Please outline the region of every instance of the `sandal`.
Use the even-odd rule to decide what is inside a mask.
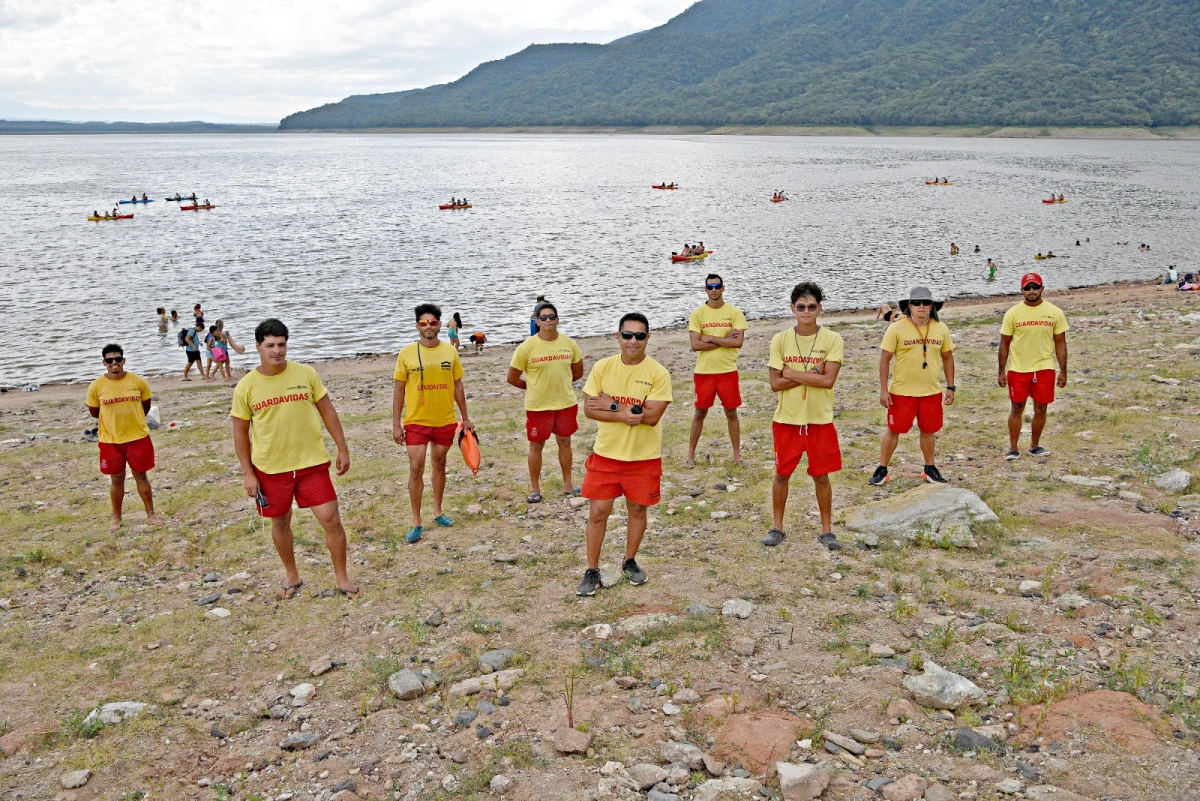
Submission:
[[[543,498],[542,494],[536,492],[529,495],[527,499],[527,504],[537,504],[542,502]]]
[[[450,527],[454,525],[454,520],[446,515],[442,514],[435,517],[435,523],[442,527]]]
[[[300,588],[304,586],[303,580],[302,580],[290,585],[283,585],[280,592],[277,594],[277,598],[283,600],[294,598]]]
[[[344,589],[339,587],[335,587],[337,593],[350,600],[357,599],[362,593],[361,587],[356,586],[351,590]]]
[[[423,526],[413,526],[408,531],[405,538],[405,543],[412,544],[420,540],[423,532]]]
[[[581,497],[581,488],[575,488],[570,491],[571,492],[563,493],[568,497]]]

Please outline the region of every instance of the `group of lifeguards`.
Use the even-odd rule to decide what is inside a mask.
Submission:
[[[564,495],[588,498],[585,571],[576,593],[590,597],[601,587],[599,560],[614,500],[625,497],[628,514],[623,576],[635,586],[649,578],[635,559],[647,527],[647,509],[660,501],[662,466],[662,420],[673,398],[670,372],[646,353],[651,335],[648,318],[634,311],[621,316],[614,339],[619,352],[595,362],[582,388],[584,416],[597,422],[597,435],[580,489],[573,482],[571,438],[578,429],[578,405],[573,384],[584,376],[583,355],[575,341],[558,331],[559,315],[554,303],[541,302],[534,313],[537,331],[513,351],[507,382],[524,390],[531,504],[541,503],[542,450],[552,436],[556,440]],[[361,590],[346,574],[346,542],[321,427],[335,440],[337,475],[350,470],[349,449],[336,411],[315,369],[287,359],[288,329],[272,318],[254,330],[261,364],[237,382],[232,404],[233,436],[246,494],[255,499],[259,514],[272,520],[272,537],[286,573],[279,597],[292,598],[303,584],[296,567],[290,526],[293,505],[311,509],[326,532],[338,592],[356,598]],[[832,551],[842,548],[832,530],[832,475],[843,468],[834,415],[834,390],[845,354],[842,336],[819,323],[824,295],[817,283],[801,282],[791,290],[789,306],[796,322],[771,338],[768,363],[770,386],[777,398],[772,427],[775,458],[771,526],[760,542],[773,548],[783,543],[790,479],[806,454],[820,514],[819,542]],[[418,340],[399,351],[394,372],[392,439],[406,449],[410,467],[408,486],[413,520],[405,541],[417,543],[424,534],[422,504],[426,460],[431,461],[434,522],[444,528],[455,524],[443,511],[447,455],[459,430],[472,429],[458,350],[440,339],[441,309],[431,303],[414,308]],[[935,463],[935,436],[943,426],[943,410],[956,400],[954,347],[948,327],[937,318],[942,305],[926,287],[914,287],[882,337],[879,367],[879,403],[888,410],[879,463],[868,483],[883,485],[900,436],[917,424],[926,482],[947,483]],[[1007,311],[1000,329],[998,384],[1010,392],[1008,461],[1021,457],[1018,441],[1027,400],[1035,402],[1029,454],[1047,456],[1040,440],[1056,387],[1066,386],[1068,324],[1062,310],[1042,298],[1042,276],[1030,272],[1021,278],[1023,301]],[[147,473],[155,464],[146,418],[152,394],[144,379],[125,371],[122,347],[113,343],[102,348],[106,372],[88,388],[87,405],[99,422],[100,469],[111,478],[113,530],[120,526],[127,465],[133,474],[150,522],[157,525]],[[719,400],[726,416],[734,464],[742,464],[738,410],[742,403],[737,358],[750,329],[742,310],[724,301],[725,284],[719,274],[705,278],[707,301],[689,316],[690,348],[698,354],[693,377],[695,401],[686,465],[692,468],[707,412]]]

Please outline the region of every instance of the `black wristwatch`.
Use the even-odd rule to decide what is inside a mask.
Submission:
[[[948,385],[947,384],[946,389],[953,392],[956,392],[956,387],[953,385]]]

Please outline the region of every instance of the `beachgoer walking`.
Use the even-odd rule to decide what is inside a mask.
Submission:
[[[804,282],[794,286],[790,302],[797,324],[779,333],[771,341],[769,361],[770,384],[778,399],[772,426],[775,455],[775,472],[772,488],[773,526],[762,540],[763,545],[776,546],[787,536],[783,527],[791,477],[804,454],[808,454],[807,472],[813,478],[821,525],[818,541],[832,551],[842,548],[832,531],[832,490],[829,475],[842,469],[842,459],[833,414],[834,387],[842,365],[844,345],[841,335],[817,324],[823,300],[823,290],[816,283]]]
[[[1069,328],[1065,315],[1060,308],[1042,298],[1044,283],[1039,273],[1028,273],[1022,277],[1020,285],[1025,301],[1007,310],[1002,323],[998,359],[998,383],[1000,387],[1007,387],[1011,404],[1008,420],[1009,448],[1004,459],[1011,461],[1019,458],[1018,442],[1027,400],[1032,397],[1034,405],[1029,454],[1036,456],[1046,456],[1050,452],[1039,444],[1046,421],[1048,405],[1054,401],[1055,387],[1066,387],[1068,357],[1066,333]],[[1057,379],[1055,372],[1055,361],[1058,366]]]
[[[531,483],[531,491],[527,503],[539,503],[543,500],[540,484],[544,445],[553,434],[558,448],[558,459],[562,474],[564,493],[568,496],[575,495],[572,473],[572,436],[578,429],[578,403],[572,383],[583,377],[583,357],[578,345],[569,337],[557,331],[559,319],[556,307],[547,301],[539,306],[536,319],[539,325],[539,333],[527,339],[514,350],[507,377],[508,383],[525,391],[526,431],[529,447],[527,460]]]
[[[741,309],[723,301],[725,285],[720,275],[709,274],[704,281],[708,301],[691,313],[688,327],[691,350],[698,354],[693,376],[695,392],[695,410],[690,432],[686,465],[695,466],[695,455],[708,411],[719,396],[726,417],[734,464],[741,465],[740,440],[740,423],[737,410],[742,405],[737,360],[749,326]]]
[[[900,300],[901,313],[906,315],[889,326],[882,341],[879,367],[880,403],[887,411],[887,427],[882,438],[880,463],[869,480],[871,485],[881,485],[889,480],[888,467],[901,435],[910,432],[915,418],[920,432],[920,446],[924,461],[923,479],[929,483],[946,483],[935,463],[936,434],[943,427],[943,405],[952,406],[955,396],[955,366],[952,340],[947,326],[937,318],[943,302],[934,300],[928,287],[913,287],[907,300]],[[943,394],[941,378],[944,372],[946,386]]]
[[[193,364],[198,364],[201,360],[201,347],[205,334],[202,319],[197,319],[193,328],[188,330],[185,336],[185,350],[187,361],[182,380],[190,381],[189,374]],[[202,366],[197,368],[200,373],[204,375]]]
[[[586,533],[587,568],[576,594],[583,596],[593,596],[601,584],[599,561],[608,521],[616,498],[625,496],[627,509],[627,532],[623,576],[633,585],[642,585],[649,579],[635,558],[647,528],[647,507],[659,504],[661,492],[661,458],[662,428],[659,424],[672,399],[671,374],[659,363],[645,354],[650,337],[648,319],[640,313],[627,313],[620,319],[616,338],[620,353],[595,362],[584,387],[585,415],[599,423],[592,455],[588,457],[582,495],[590,501]]]
[[[205,350],[205,362],[202,368],[202,373],[206,381],[211,380],[219,371],[213,367],[217,360],[217,355],[216,351],[221,349],[217,335],[217,325],[210,326],[207,333],[204,338]]]
[[[441,309],[433,304],[421,304],[414,309],[419,339],[399,352],[395,368],[392,416],[392,437],[397,444],[405,446],[410,466],[408,489],[413,522],[406,535],[406,542],[415,544],[423,535],[422,500],[427,452],[432,463],[431,476],[435,522],[442,527],[452,526],[454,522],[442,509],[446,477],[446,458],[455,438],[456,424],[454,408],[456,403],[461,413],[461,424],[464,429],[475,430],[467,411],[466,394],[462,383],[463,369],[458,354],[450,344],[440,341]]]
[[[988,276],[988,280],[990,281],[994,280],[997,269],[997,267],[992,258],[987,258]]]
[[[347,577],[347,538],[340,516],[337,495],[330,476],[330,461],[321,430],[322,422],[337,446],[336,469],[338,477],[346,474],[350,467],[350,457],[345,435],[336,410],[315,368],[287,359],[288,327],[277,319],[267,319],[255,328],[255,339],[261,365],[244,375],[235,388],[231,410],[235,450],[241,467],[245,493],[256,500],[257,513],[271,520],[273,542],[285,570],[285,580],[277,597],[292,598],[303,585],[295,560],[292,526],[292,504],[311,510],[324,531],[335,577],[336,590],[345,597],[357,598],[361,589]]]
[[[86,403],[92,417],[98,419],[99,464],[102,474],[110,476],[110,498],[112,510],[112,523],[108,531],[115,532],[122,524],[122,510],[125,491],[126,465],[132,474],[149,523],[156,526],[161,525],[154,512],[152,489],[147,474],[155,465],[155,454],[145,416],[151,406],[152,393],[145,379],[124,369],[125,362],[122,346],[110,343],[101,350],[106,372],[90,384],[86,396]]]

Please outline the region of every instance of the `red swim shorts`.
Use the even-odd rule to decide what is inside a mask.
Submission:
[[[1023,404],[1030,397],[1038,404],[1051,404],[1055,398],[1055,389],[1056,373],[1054,369],[1046,369],[1033,372],[1018,372],[1010,371],[1006,374],[1010,400],[1014,403]]]
[[[586,472],[581,492],[582,496],[591,500],[608,500],[623,496],[630,502],[646,506],[657,505],[660,501],[661,459],[655,459],[629,462],[611,459],[593,453],[585,462]]]
[[[937,433],[943,426],[943,415],[942,394],[937,394],[917,397],[891,394],[892,404],[887,412],[888,428],[893,432],[899,434],[908,433],[911,429],[915,418],[922,433]]]
[[[422,446],[432,442],[439,446],[448,447],[453,445],[457,424],[452,423],[445,426],[434,427],[412,424],[404,427],[406,446]]]
[[[147,436],[140,439],[124,443],[99,443],[99,462],[102,475],[120,475],[124,473],[127,465],[133,473],[145,473],[155,467],[155,455],[151,438]]]
[[[712,407],[716,398],[720,398],[721,404],[724,409],[736,409],[742,405],[738,372],[734,371],[718,374],[693,374],[696,399],[695,407],[699,409],[708,409]]]
[[[253,468],[267,502],[266,507],[257,507],[261,516],[269,518],[283,517],[289,513],[294,499],[298,507],[303,508],[319,506],[338,499],[329,473],[330,463],[321,464],[296,471],[273,474],[268,474]]]
[[[559,437],[569,437],[578,431],[578,404],[566,408],[557,410],[526,411],[526,430],[528,442],[546,442],[552,435]]]
[[[775,473],[788,478],[795,472],[803,455],[807,452],[808,456],[807,474],[813,478],[840,471],[843,466],[836,428],[833,423],[821,424],[797,425],[772,422],[772,431],[776,456]]]

